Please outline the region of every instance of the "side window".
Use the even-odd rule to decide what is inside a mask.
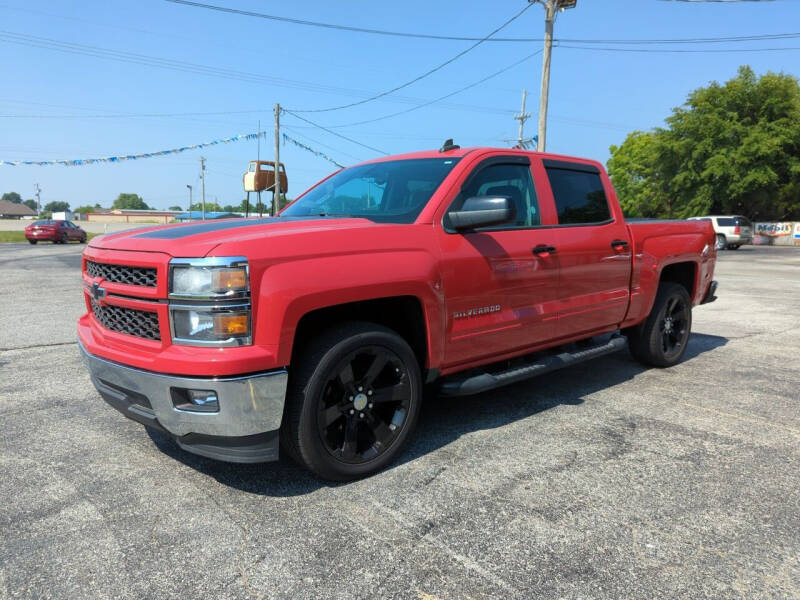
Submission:
[[[580,224],[601,223],[611,220],[611,215],[600,175],[596,172],[556,167],[546,167],[547,174],[553,193],[558,216],[558,224]]]
[[[516,219],[513,225],[503,225],[498,228],[518,227],[522,228],[540,225],[541,221],[537,198],[529,166],[520,164],[494,164],[484,168],[475,176],[469,182],[467,187],[463,189],[456,201],[451,205],[450,210],[458,210],[467,198],[475,196],[504,196],[509,197],[516,210]]]

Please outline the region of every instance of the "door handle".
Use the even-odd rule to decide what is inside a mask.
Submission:
[[[556,248],[552,246],[538,245],[532,249],[533,254],[539,255],[540,254],[548,254],[556,252]]]
[[[617,248],[624,248],[628,246],[629,245],[627,241],[623,240],[615,240],[611,242],[611,247],[616,249]]]

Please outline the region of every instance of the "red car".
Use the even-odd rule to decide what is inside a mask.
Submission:
[[[29,225],[25,229],[25,236],[30,244],[35,244],[39,241],[51,241],[54,243],[66,243],[70,241],[78,241],[84,244],[87,240],[87,233],[81,228],[70,221],[62,220],[43,219],[45,220],[38,220]]]
[[[715,300],[715,233],[709,221],[626,221],[603,165],[591,160],[518,150],[487,148],[462,149],[448,143],[440,150],[388,157],[340,170],[285,207],[278,217],[213,221],[132,230],[98,237],[82,252],[85,313],[78,322],[78,338],[99,395],[129,418],[172,436],[183,449],[208,457],[235,462],[274,461],[279,450],[323,477],[336,480],[354,479],[377,471],[396,458],[416,423],[425,388],[453,397],[484,392],[628,347],[635,358],[648,365],[667,368],[680,362],[689,342],[693,307]],[[687,384],[678,370],[670,378],[674,385]]]

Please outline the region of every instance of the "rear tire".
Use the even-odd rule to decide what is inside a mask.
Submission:
[[[630,351],[634,358],[647,365],[664,368],[678,364],[685,353],[691,331],[692,315],[691,299],[688,292],[682,285],[670,282],[663,282],[659,286],[655,301],[651,311],[646,320],[639,325],[624,331],[628,338]]]
[[[281,447],[295,461],[325,479],[340,481],[354,480],[377,472],[395,460],[416,424],[422,399],[423,385],[418,361],[408,343],[394,331],[374,323],[354,322],[336,327],[312,340],[298,352],[291,370],[281,433]]]
[[[718,251],[726,249],[727,245],[726,237],[725,236],[721,234],[717,234],[716,237],[716,248]]]
[[[30,239],[28,240],[31,245],[33,245],[37,244],[37,241],[39,241],[34,239]]]

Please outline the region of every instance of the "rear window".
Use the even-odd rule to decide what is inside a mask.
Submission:
[[[752,227],[751,222],[746,218],[736,216],[738,217],[723,217],[717,218],[717,222],[718,226],[723,227],[730,227],[737,226]]]
[[[582,224],[601,223],[609,221],[611,217],[602,181],[598,173],[584,170],[572,170],[568,168],[547,167],[546,171],[550,182],[557,210],[559,224]]]
[[[34,222],[33,221],[33,225],[53,225],[57,224],[57,222],[53,220],[49,220],[45,219],[46,220],[38,220]]]

